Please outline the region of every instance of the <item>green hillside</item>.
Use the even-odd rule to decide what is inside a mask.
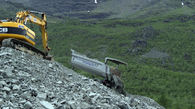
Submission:
[[[23,5],[29,9],[34,10],[46,12],[48,15],[60,18],[64,18],[68,17],[84,19],[93,19],[114,18],[145,18],[153,16],[162,15],[169,13],[171,10],[174,14],[178,8],[182,8],[183,7],[181,4],[181,0],[96,0],[99,2],[95,5],[94,0],[84,0],[80,1],[72,0],[56,0],[58,1],[51,0],[47,0],[47,3],[43,0],[6,0],[6,1],[10,3]],[[190,10],[194,10],[195,5],[195,1],[193,0],[182,0],[184,3],[184,7],[189,7],[185,9],[188,14],[189,12],[194,13],[194,11],[190,11]],[[5,0],[2,0],[1,1],[5,2]]]
[[[16,12],[23,10],[34,10],[30,7],[25,6],[21,3],[14,3],[7,0],[7,1],[4,0],[0,0],[1,4],[0,2],[0,19],[13,18],[15,18]]]
[[[71,54],[70,49],[74,49],[90,57],[100,59],[102,62],[106,56],[117,58],[126,61],[128,64],[128,68],[120,68],[123,72],[122,80],[124,81],[126,91],[132,94],[147,96],[152,98],[165,107],[169,109],[195,109],[195,51],[195,21],[194,0],[184,0],[186,6],[182,7],[179,0],[171,1],[166,0],[158,2],[155,0],[147,0],[151,3],[144,1],[136,11],[131,11],[131,6],[133,10],[142,0],[132,0],[129,8],[125,3],[121,3],[118,8],[122,7],[132,13],[125,12],[121,14],[122,18],[129,18],[127,19],[119,19],[120,14],[113,14],[119,12],[114,10],[111,12],[109,8],[104,12],[100,9],[106,9],[106,6],[113,6],[108,3],[119,3],[114,0],[109,0],[106,2],[102,2],[97,8],[93,7],[91,8],[95,14],[91,14],[86,18],[94,18],[89,20],[72,19],[71,16],[67,16],[66,12],[62,13],[65,9],[57,13],[59,7],[54,8],[63,1],[57,1],[53,7],[47,8],[47,4],[54,1],[43,2],[41,0],[39,5],[37,0],[32,1],[30,0],[22,0],[22,2],[13,3],[9,1],[0,3],[0,19],[14,17],[16,12],[20,10],[27,9],[34,10],[35,8],[28,3],[36,2],[37,10],[41,9],[41,4],[45,3],[44,7],[48,13],[52,17],[48,17],[48,24],[49,44],[52,49],[51,53],[56,60],[71,68],[70,61]],[[99,18],[97,13],[108,13],[111,18],[119,18],[117,19],[93,19],[95,18]],[[79,8],[81,11],[75,11],[77,15],[86,11]],[[38,45],[41,45],[40,36],[37,40]],[[83,72],[79,73],[89,76],[90,74]],[[71,0],[73,4],[77,2]],[[39,28],[34,28],[37,32]],[[69,6],[73,6],[70,3]]]
[[[195,3],[193,0],[122,0],[123,1],[117,0],[109,0],[107,1],[98,5],[98,7],[92,12],[104,12],[111,13],[113,14],[109,17],[112,18],[144,18],[154,16],[161,15],[169,13],[169,11],[173,11],[178,9],[176,8],[181,8],[183,7],[181,3],[181,1],[183,1],[184,5],[184,7],[189,7],[190,9],[194,9]]]
[[[153,18],[145,20],[107,20],[96,22],[83,22],[67,20],[64,22],[64,25],[58,24],[52,24],[48,25],[52,28],[49,29],[50,38],[52,46],[62,46],[68,49],[61,49],[60,52],[64,52],[71,48],[78,50],[90,56],[96,57],[102,59],[107,55],[111,54],[116,57],[123,57],[123,59],[132,62],[137,62],[148,65],[149,64],[153,65],[157,67],[161,67],[170,70],[185,72],[194,73],[194,69],[193,65],[195,61],[193,49],[194,43],[195,38],[193,29],[195,28],[194,22],[195,16],[180,15],[178,16],[169,16],[162,18]],[[149,58],[142,56],[154,49],[160,52],[165,53],[169,56],[161,59]],[[57,48],[53,50],[59,58],[63,54],[57,52],[61,48]],[[92,53],[88,52],[91,51]]]
[[[80,1],[74,0],[56,0],[58,1],[51,0],[47,0],[47,2],[46,2],[43,0],[6,0],[9,2],[15,4],[15,3],[19,3],[23,5],[24,5],[32,10],[40,11],[45,12],[49,15],[54,17],[61,18],[71,17],[74,18],[88,19],[99,18],[105,18],[109,16],[111,14],[102,12],[98,13],[92,13],[91,10],[95,9],[97,7],[97,3],[96,5],[93,0],[84,0]]]
[[[90,57],[99,59],[103,61],[104,57],[108,56],[121,59],[129,63],[128,70],[124,70],[123,79],[126,89],[129,93],[142,95],[150,97],[169,109],[191,109],[195,108],[194,101],[195,103],[195,86],[194,88],[195,78],[194,70],[195,58],[194,50],[195,44],[195,36],[194,31],[195,25],[194,16],[182,15],[175,15],[171,16],[157,17],[148,18],[145,20],[112,20],[94,21],[84,22],[77,20],[67,20],[59,24],[50,24],[49,35],[50,46],[52,47],[52,53],[57,61],[63,63],[67,66],[70,66],[70,48],[74,49]],[[161,57],[152,55],[156,54],[150,51],[156,51],[156,53],[160,53]],[[165,56],[161,55],[165,53]]]
[[[13,17],[15,17],[15,11],[16,13],[18,9],[17,6],[15,6],[11,4],[4,2],[3,1],[0,5],[1,6],[0,11],[0,18],[3,19]]]

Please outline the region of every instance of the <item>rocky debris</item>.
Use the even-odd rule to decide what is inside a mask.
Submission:
[[[165,52],[159,50],[155,48],[152,48],[151,50],[143,55],[142,56],[141,61],[145,63],[150,62],[156,63],[156,65],[160,65],[166,68],[168,67],[166,66],[173,66],[174,65],[172,61],[172,58],[169,56],[170,55]]]
[[[169,55],[167,53],[163,52],[160,51],[155,49],[151,49],[149,52],[143,55],[142,56],[142,57],[149,58],[169,58]]]
[[[46,101],[40,101],[41,104],[47,109],[54,109],[54,106],[50,103]]]
[[[148,40],[150,40],[156,38],[159,34],[159,30],[154,29],[152,26],[148,26],[141,28],[137,30],[138,31],[132,33],[133,37],[134,35],[135,41],[132,42],[131,47],[130,46],[127,50],[128,53],[135,55],[140,55],[144,53],[148,45]]]
[[[136,40],[134,41],[133,41],[131,50],[129,47],[128,51],[129,53],[139,55],[137,54],[142,54],[144,50],[147,46],[147,41],[143,40]]]
[[[149,39],[152,39],[159,35],[159,30],[154,29],[152,26],[147,26],[145,27],[140,29],[136,31],[133,35],[135,38],[140,39],[144,39],[145,41]]]
[[[184,56],[183,56],[186,61],[191,61],[192,59],[192,57],[190,53],[185,53]]]
[[[32,109],[33,108],[31,103],[28,101],[24,104],[24,109]]]
[[[0,108],[3,109],[89,109],[87,108],[107,109],[163,109],[163,107],[157,104],[155,101],[145,97],[130,95],[127,97],[116,92],[93,80],[80,75],[56,62],[44,60],[38,57],[22,52],[9,48],[0,48]]]
[[[133,48],[140,47],[145,47],[143,48],[147,47],[147,41],[141,40],[135,40],[132,45]]]

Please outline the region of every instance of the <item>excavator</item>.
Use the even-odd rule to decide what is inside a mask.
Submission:
[[[45,59],[51,60],[51,57],[48,53],[50,49],[48,46],[48,39],[47,30],[46,32],[47,27],[46,14],[42,13],[44,12],[30,11],[20,11],[16,13],[16,16],[15,20],[8,19],[4,20],[0,20],[0,47],[9,47],[26,52],[30,53],[31,54],[36,54],[44,58]],[[36,33],[26,26],[27,24],[27,22],[35,24],[39,26],[40,26],[42,35],[42,42],[44,50],[45,51],[42,51],[34,47],[36,43],[35,42],[35,38],[36,38],[35,34]],[[41,17],[36,16],[36,15],[40,15]]]

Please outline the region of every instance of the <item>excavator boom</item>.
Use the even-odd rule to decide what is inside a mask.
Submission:
[[[26,24],[27,22],[31,22],[35,24],[40,26],[41,28],[42,37],[42,41],[43,47],[46,53],[49,53],[47,52],[51,49],[48,47],[48,37],[46,29],[47,27],[46,16],[47,15],[41,12],[33,11],[21,11],[17,13],[16,16],[16,22],[19,23]],[[36,14],[40,14],[42,18],[40,18],[34,15]]]

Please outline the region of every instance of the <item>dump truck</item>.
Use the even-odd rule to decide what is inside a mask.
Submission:
[[[101,83],[110,88],[114,89],[120,93],[125,94],[124,87],[124,85],[120,78],[121,76],[121,72],[117,69],[119,68],[113,67],[108,65],[108,62],[111,62],[118,65],[117,66],[121,65],[119,64],[126,65],[127,65],[127,63],[117,59],[108,57],[105,58],[105,62],[104,63],[95,59],[92,59],[86,56],[87,55],[79,54],[81,53],[74,51],[76,50],[71,50],[72,54],[71,62],[74,68],[75,67],[85,71],[104,78],[105,79],[101,81]]]

